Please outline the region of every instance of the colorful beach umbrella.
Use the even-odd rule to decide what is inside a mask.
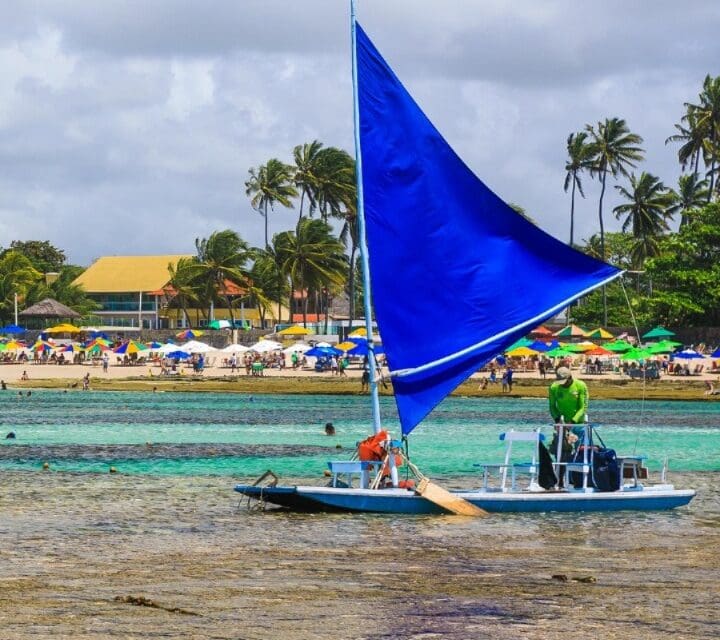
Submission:
[[[43,340],[38,340],[29,347],[34,352],[50,351],[54,349],[55,345],[47,341]]]
[[[567,350],[565,347],[558,347],[546,352],[545,355],[552,358],[573,356],[577,354]]]
[[[620,360],[636,360],[638,361],[645,360],[655,355],[644,349],[633,348],[628,351],[620,356]]]
[[[1,346],[3,346],[3,350],[8,351],[15,351],[26,348],[26,343],[22,341],[15,340],[11,340]]]
[[[662,340],[658,342],[650,344],[645,348],[650,352],[656,354],[667,353],[671,353],[682,344],[674,341],[666,340]]]
[[[604,348],[599,346],[595,346],[595,347],[585,352],[584,355],[591,357],[613,356],[615,353]]]
[[[509,347],[508,346],[507,352],[523,347],[527,347],[533,343],[533,341],[525,337],[522,337],[514,343]]]
[[[601,327],[599,327],[586,333],[588,338],[608,340],[614,337],[611,333]]]
[[[195,329],[186,329],[176,334],[176,337],[182,340],[191,340],[199,337],[205,334],[203,331]]]
[[[211,329],[217,330],[231,328],[232,326],[230,321],[226,320],[213,320],[207,325]]]
[[[574,324],[570,324],[556,332],[553,335],[557,337],[569,338],[572,337],[586,337],[586,332],[580,327]]]
[[[675,333],[666,329],[659,325],[654,328],[641,336],[645,339],[665,338],[674,337]]]
[[[113,348],[113,352],[119,354],[132,354],[148,350],[148,348],[145,344],[138,342],[134,340],[129,340],[114,349]]]
[[[349,338],[360,337],[367,337],[367,331],[365,327],[358,327],[360,328],[356,329],[348,335]]]

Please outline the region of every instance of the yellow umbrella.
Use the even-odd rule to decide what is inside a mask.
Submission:
[[[599,327],[591,331],[587,332],[587,337],[598,339],[612,339],[614,336],[609,332],[601,327]]]
[[[310,335],[314,332],[309,329],[295,325],[295,326],[288,327],[278,332],[277,331],[277,335],[286,335],[290,336],[299,335]]]
[[[524,357],[536,355],[540,352],[524,346],[522,346],[505,353],[509,357]]]
[[[334,347],[342,351],[348,351],[358,346],[358,343],[350,341],[340,343]]]
[[[77,333],[81,332],[81,329],[75,326],[68,323],[63,323],[47,329],[44,331],[47,333]]]
[[[25,348],[25,343],[15,340],[10,340],[4,345],[4,349],[8,351],[16,351]]]
[[[365,327],[360,327],[352,332],[347,336],[351,338],[356,337],[366,337],[367,335],[367,331]]]

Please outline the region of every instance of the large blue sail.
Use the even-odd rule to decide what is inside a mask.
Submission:
[[[570,248],[517,214],[472,173],[429,121],[358,24],[357,29],[357,72],[365,220],[374,308],[389,365],[403,432],[407,434],[455,387],[510,344],[579,297],[618,276],[620,271]]]

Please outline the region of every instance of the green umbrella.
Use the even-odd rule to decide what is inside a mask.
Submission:
[[[670,331],[659,325],[654,328],[642,336],[645,339],[666,338],[674,336],[675,334],[674,332]]]
[[[652,357],[654,354],[645,349],[640,349],[634,348],[620,356],[620,359],[625,360],[644,360]]]
[[[681,343],[676,342],[668,340],[662,340],[658,342],[650,345],[645,349],[649,352],[655,354],[666,353],[670,353],[674,351],[678,346],[681,346]]]
[[[557,357],[566,357],[575,355],[575,354],[567,350],[563,347],[558,347],[549,351],[545,352],[545,356],[554,358]]]
[[[509,347],[508,347],[506,351],[511,351],[518,348],[523,347],[527,347],[533,343],[533,341],[527,338],[523,337],[517,341]]]
[[[603,348],[613,352],[620,353],[628,351],[633,349],[633,345],[623,340],[616,340],[614,341],[603,345]]]

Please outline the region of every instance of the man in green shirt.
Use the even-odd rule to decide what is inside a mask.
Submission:
[[[562,365],[556,371],[556,381],[549,387],[549,407],[551,415],[556,425],[554,437],[550,445],[551,452],[556,458],[557,462],[567,462],[571,460],[574,443],[583,435],[584,427],[562,427],[561,423],[576,425],[585,424],[588,401],[588,390],[586,385],[583,381],[573,379],[570,369]],[[563,435],[560,460],[557,455],[558,435],[561,431]],[[563,473],[560,471],[558,486],[562,487]]]

